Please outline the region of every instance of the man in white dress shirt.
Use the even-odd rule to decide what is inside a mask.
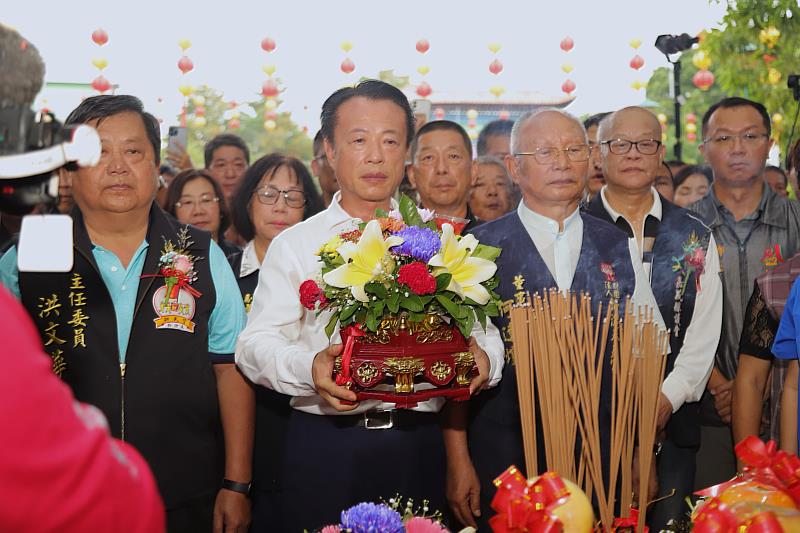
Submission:
[[[330,312],[324,312],[318,317],[300,304],[298,293],[301,282],[319,275],[321,265],[315,252],[334,235],[355,228],[359,222],[374,218],[376,208],[391,209],[392,196],[403,177],[405,155],[414,132],[412,112],[405,96],[398,89],[379,81],[369,80],[337,91],[323,103],[321,121],[326,154],[341,187],[327,210],[282,232],[272,243],[264,260],[247,325],[239,339],[235,360],[244,374],[254,382],[292,396],[284,477],[283,527],[288,531],[310,530],[338,521],[340,511],[361,501],[392,498],[397,492],[419,503],[428,498],[431,507],[444,510],[444,451],[438,413],[444,402],[440,399],[422,402],[413,410],[391,411],[392,405],[370,400],[353,405],[355,394],[332,380],[334,360],[341,352],[342,344],[332,343],[324,331]],[[473,331],[477,344],[471,345],[480,373],[471,384],[472,391],[496,384],[502,374],[503,350],[498,330],[491,325],[485,333],[479,328]]]
[[[684,499],[693,492],[696,453],[700,443],[700,400],[711,372],[721,329],[722,311],[722,285],[717,250],[711,230],[694,214],[676,206],[659,195],[654,187],[656,176],[660,172],[665,151],[661,139],[661,127],[655,115],[641,107],[629,107],[616,112],[602,121],[598,133],[603,170],[607,184],[587,207],[588,213],[613,223],[635,240],[661,313],[669,330],[671,350],[659,405],[658,430],[662,432],[662,451],[658,458],[659,496],[664,498],[651,508],[651,528],[656,531],[666,528],[670,519],[681,520],[688,513]],[[686,262],[687,248],[698,249],[703,257],[702,264],[693,265]]]
[[[500,285],[497,289],[507,308],[513,303],[525,303],[528,293],[542,292],[552,288],[590,294],[593,304],[618,299],[622,304],[629,295],[637,306],[657,307],[645,275],[635,243],[613,225],[580,212],[579,205],[585,186],[591,152],[583,125],[570,115],[558,110],[544,110],[522,115],[512,130],[512,154],[506,158],[506,164],[524,197],[516,211],[479,227],[472,233],[482,242],[504,248],[497,262]],[[491,513],[489,506],[495,491],[491,481],[511,464],[525,465],[514,364],[506,364],[499,386],[470,401],[471,415],[468,439],[448,436],[448,499],[456,517],[465,524],[474,524],[476,516],[482,530]],[[607,366],[604,379],[599,417],[601,428],[610,424],[611,390]],[[508,316],[502,316],[492,320],[500,330],[506,347],[506,360],[511,362],[512,344]],[[601,453],[609,454],[608,431],[601,431]],[[547,466],[540,460],[539,471]]]

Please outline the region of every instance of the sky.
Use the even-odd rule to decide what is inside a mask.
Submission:
[[[506,92],[499,100],[518,98],[522,92],[537,92],[551,98],[562,96],[561,85],[568,78],[576,83],[575,99],[567,109],[577,115],[643,103],[646,92],[630,88],[634,81],[645,83],[654,69],[668,64],[653,45],[658,34],[693,34],[717,26],[725,11],[725,2],[698,0],[515,1],[503,0],[407,0],[403,2],[348,0],[324,1],[291,0],[279,2],[141,0],[129,3],[90,0],[18,2],[3,0],[0,21],[16,29],[38,48],[46,64],[46,81],[88,83],[99,74],[91,59],[106,58],[105,78],[119,86],[117,93],[139,95],[147,109],[163,120],[162,127],[175,124],[184,98],[177,88],[182,84],[197,86],[205,84],[223,92],[225,99],[240,102],[257,99],[266,76],[263,65],[274,65],[283,85],[281,110],[291,112],[294,120],[313,134],[319,126],[319,108],[326,97],[337,88],[385,69],[409,76],[415,85],[423,79],[416,69],[425,65],[431,70],[424,78],[433,89],[431,100],[441,97],[490,98],[489,87],[502,85]],[[49,107],[62,120],[82,97],[97,93],[70,89],[49,89],[40,94],[35,105]],[[193,45],[185,52],[194,62],[194,70],[183,76],[176,65],[182,54],[178,40],[189,39]],[[101,27],[109,34],[109,42],[101,48],[91,41],[91,33]],[[260,48],[261,39],[268,36],[276,41],[277,48],[269,55]],[[350,76],[340,72],[340,63],[348,56],[357,68]],[[499,75],[490,74],[488,66],[495,57],[505,66]],[[644,59],[644,66],[637,73],[628,64],[636,53]],[[431,49],[424,55],[415,50],[417,40],[428,39]],[[567,54],[558,45],[569,35],[575,47]],[[353,48],[346,54],[340,44],[348,40]],[[502,45],[496,54],[489,50],[490,42]],[[634,38],[642,42],[637,51],[629,45]],[[560,66],[570,64],[574,69],[566,75]]]

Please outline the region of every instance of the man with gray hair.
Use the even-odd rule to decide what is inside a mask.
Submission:
[[[581,212],[578,207],[584,191],[591,152],[583,125],[570,115],[558,110],[542,110],[522,116],[511,131],[511,153],[505,160],[507,168],[522,191],[523,199],[517,210],[477,228],[473,233],[481,242],[503,248],[497,263],[500,284],[497,290],[503,299],[505,311],[514,303],[525,303],[529,293],[542,293],[551,289],[591,295],[593,305],[619,300],[622,304],[629,295],[636,305],[656,306],[634,242],[615,226]],[[507,361],[499,387],[483,392],[470,402],[471,418],[467,452],[467,438],[457,439],[452,431],[445,434],[448,456],[448,499],[455,516],[465,524],[475,524],[474,515],[486,520],[494,491],[492,480],[511,464],[524,465],[523,443],[509,320],[506,313],[492,321],[502,331]],[[610,454],[611,386],[603,388],[599,415],[602,455],[607,458]],[[604,369],[603,383],[610,383],[610,360],[608,356]],[[542,460],[538,471],[547,469]]]
[[[670,519],[679,520],[687,514],[685,499],[693,492],[696,456],[700,441],[700,401],[712,369],[722,321],[722,284],[716,245],[711,231],[697,216],[665,200],[655,189],[656,180],[662,165],[665,151],[661,140],[661,127],[655,115],[641,107],[627,107],[601,120],[598,135],[599,157],[606,184],[586,207],[588,213],[614,224],[635,240],[663,319],[669,329],[671,350],[658,408],[658,432],[664,431],[661,452],[657,460],[661,499],[651,508],[650,525],[655,532],[666,528]]]

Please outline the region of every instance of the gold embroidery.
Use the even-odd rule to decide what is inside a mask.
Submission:
[[[49,297],[39,297],[40,302],[37,307],[42,310],[38,313],[39,318],[48,318],[52,312],[57,316],[60,316],[59,308],[61,308],[61,305],[58,301],[58,296],[54,293]]]

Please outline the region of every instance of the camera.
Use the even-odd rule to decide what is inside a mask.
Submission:
[[[790,74],[787,79],[787,84],[788,88],[792,89],[794,99],[800,103],[800,75],[796,74]]]
[[[672,35],[659,35],[655,42],[655,47],[665,55],[671,55],[690,49],[695,44],[699,42],[699,37],[691,37],[688,33],[684,33],[678,36]]]

